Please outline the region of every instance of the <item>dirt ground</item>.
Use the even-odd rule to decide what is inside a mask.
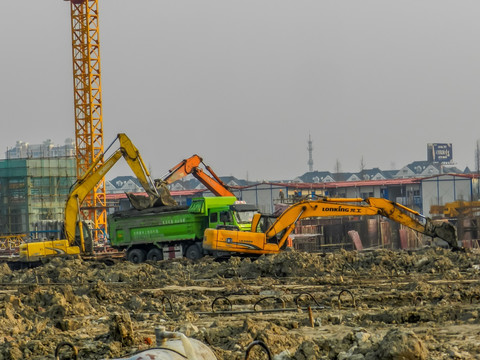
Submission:
[[[164,325],[168,331],[179,331],[206,344],[219,359],[245,359],[245,348],[254,340],[261,340],[269,347],[276,360],[305,359],[371,360],[376,359],[480,359],[480,253],[476,249],[458,253],[436,247],[409,252],[386,250],[313,254],[291,251],[254,260],[235,258],[220,262],[208,257],[195,262],[188,260],[153,262],[136,265],[125,261],[86,261],[78,259],[53,259],[34,269],[11,271],[7,264],[0,264],[0,359],[53,359],[56,346],[65,340],[79,348],[79,359],[107,359],[127,357],[138,350],[153,347],[155,343],[154,329]],[[258,348],[250,354],[250,359],[266,359],[266,354]]]

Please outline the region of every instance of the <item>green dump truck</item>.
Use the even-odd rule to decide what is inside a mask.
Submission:
[[[146,260],[152,260],[156,261],[171,258],[185,257],[195,260],[205,255],[202,246],[203,235],[206,228],[222,228],[246,231],[250,230],[253,216],[257,211],[256,206],[238,203],[236,197],[206,197],[193,199],[190,207],[174,206],[153,208],[142,210],[134,209],[116,212],[108,217],[108,229],[110,245],[115,249],[127,251],[127,259],[135,263],[140,263]]]

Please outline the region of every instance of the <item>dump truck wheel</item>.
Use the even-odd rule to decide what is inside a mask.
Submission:
[[[128,251],[127,258],[129,261],[136,264],[144,262],[145,258],[145,253],[143,250],[139,249],[132,249]]]
[[[148,251],[146,259],[148,260],[155,261],[159,261],[163,260],[163,253],[160,249],[156,248],[152,248],[152,249]]]
[[[185,255],[188,259],[195,260],[196,260],[202,257],[202,254],[200,248],[195,244],[193,244],[188,247],[185,253]]]

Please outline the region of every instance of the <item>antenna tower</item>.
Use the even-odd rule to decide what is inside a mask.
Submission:
[[[312,153],[313,151],[313,147],[311,137],[309,134],[308,146],[307,149],[309,153],[309,161],[308,159],[309,172],[312,172],[313,170],[313,157]]]

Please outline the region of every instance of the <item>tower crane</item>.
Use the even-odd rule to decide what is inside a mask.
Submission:
[[[98,0],[64,0],[70,2],[73,70],[74,98],[75,132],[77,167],[77,179],[81,178],[90,167],[98,162],[98,166],[103,165],[103,159],[99,159],[104,152],[102,106],[101,91],[100,53],[99,32]],[[93,189],[85,199],[82,211],[85,218],[93,221],[95,229],[106,229],[107,222],[105,181],[104,177]]]

